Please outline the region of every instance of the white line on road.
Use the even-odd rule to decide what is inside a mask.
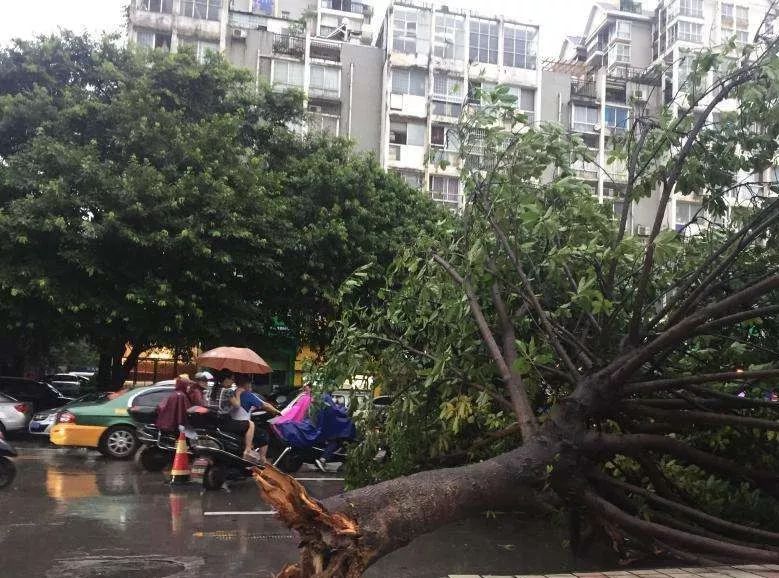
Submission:
[[[270,511],[229,511],[207,512],[202,513],[205,516],[215,516],[238,515],[274,515],[278,512],[272,510]]]
[[[339,477],[321,477],[315,478],[299,477],[295,477],[296,480],[301,481],[345,481],[345,478]]]

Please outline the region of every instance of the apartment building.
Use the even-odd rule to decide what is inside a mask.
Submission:
[[[600,202],[612,203],[616,214],[621,214],[627,173],[624,163],[608,161],[612,140],[627,131],[633,114],[657,115],[664,106],[687,106],[690,91],[699,90],[713,81],[716,72],[693,88],[688,81],[695,56],[703,48],[720,46],[734,38],[737,43],[751,42],[768,8],[769,0],[744,0],[740,2],[723,2],[719,0],[661,0],[653,11],[646,10],[636,0],[611,0],[594,2],[582,35],[564,38],[558,59],[545,62],[543,76],[542,120],[560,122],[573,133],[579,134],[590,149],[591,162],[577,161],[573,167],[576,173],[591,185]],[[680,230],[702,209],[701,199],[693,195],[685,196],[674,194],[665,214],[665,227]],[[640,235],[647,233],[652,226],[659,196],[654,196],[632,204],[628,224],[631,231]],[[739,104],[731,99],[716,107],[712,120],[725,111],[735,109]],[[751,192],[735,190],[729,202],[738,203]]]
[[[230,63],[251,70],[256,79],[268,82],[277,90],[299,89],[305,96],[308,113],[304,129],[353,138],[358,150],[380,154],[380,107],[383,57],[381,50],[369,44],[364,28],[370,21],[371,10],[364,4],[346,0],[234,0],[175,0],[132,0],[128,19],[128,39],[142,46],[173,51],[184,45],[192,46],[201,59],[208,50],[222,53]]]
[[[498,17],[490,17],[407,0],[394,0],[390,5],[378,30],[375,44],[383,51],[380,158],[384,167],[397,172],[412,186],[428,191],[432,198],[454,209],[462,207],[463,197],[459,173],[462,163],[480,159],[460,159],[453,129],[465,104],[478,105],[475,101],[476,88],[486,89],[499,83],[507,85],[516,98],[517,107],[527,114],[529,123],[534,123],[540,116],[541,69],[538,62],[539,26]]]

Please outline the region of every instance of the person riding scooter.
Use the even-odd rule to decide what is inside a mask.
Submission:
[[[235,424],[241,424],[241,427],[233,426],[237,434],[239,429],[245,428],[244,432],[245,438],[243,459],[264,463],[267,455],[268,438],[266,432],[261,429],[257,429],[251,419],[251,413],[256,410],[263,410],[275,415],[281,415],[277,409],[251,390],[251,378],[247,375],[239,374],[236,383],[236,388],[234,394],[230,399],[232,407],[230,414],[231,421]],[[252,450],[255,445],[256,449]]]

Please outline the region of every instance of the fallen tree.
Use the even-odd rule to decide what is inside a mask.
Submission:
[[[394,399],[386,425],[393,454],[390,469],[372,471],[368,460],[375,438],[372,429],[354,455],[362,476],[373,475],[372,483],[319,503],[309,498],[299,484],[270,467],[254,474],[264,497],[301,536],[301,562],[283,569],[282,577],[357,577],[377,559],[441,525],[487,509],[512,508],[523,496],[552,494],[567,507],[601,523],[619,550],[627,546],[696,563],[779,560],[776,530],[759,528],[755,520],[726,520],[699,496],[699,480],[717,480],[737,500],[746,492],[770,514],[778,512],[779,455],[771,447],[779,406],[759,393],[779,380],[775,342],[779,272],[775,241],[779,214],[775,182],[763,178],[776,153],[779,133],[776,40],[758,34],[756,48],[703,54],[693,63],[685,94],[680,94],[673,109],[653,118],[637,105],[628,135],[615,145],[612,155],[627,167],[627,184],[617,207],[598,205],[589,188],[570,174],[571,160],[587,158],[587,148],[555,127],[528,128],[505,88],[483,96],[483,106],[463,121],[456,140],[490,162],[463,173],[468,197],[464,214],[442,223],[439,236],[422,239],[399,256],[377,303],[351,308],[340,322],[325,374],[334,379],[369,372]],[[694,193],[702,198],[700,210],[680,231],[666,230],[672,205]],[[645,207],[650,198],[655,208],[650,235],[644,240],[627,234],[633,202]],[[737,95],[742,107],[711,122],[718,104]],[[425,469],[444,458],[467,463],[456,468]],[[742,206],[727,200],[733,190],[750,192]],[[706,89],[691,90],[714,69],[717,79]]]

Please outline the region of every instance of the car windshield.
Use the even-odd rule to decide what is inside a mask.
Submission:
[[[58,397],[65,397],[59,390],[50,384],[44,382],[44,385],[53,393]]]

